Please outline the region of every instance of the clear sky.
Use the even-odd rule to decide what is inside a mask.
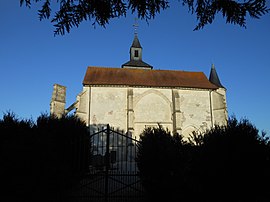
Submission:
[[[39,22],[36,6],[31,9],[19,6],[19,0],[0,0],[0,85],[0,118],[6,111],[12,111],[20,117],[36,119],[42,113],[49,112],[50,102],[53,89],[53,84],[57,83],[67,87],[67,107],[76,100],[76,96],[82,89],[82,83],[87,66],[121,67],[121,65],[129,60],[129,51],[134,35],[133,25],[135,16],[130,14],[126,18],[112,19],[106,29],[99,27],[94,28],[91,21],[84,23],[78,28],[71,29],[71,33],[61,36],[54,36],[54,28],[49,20]],[[234,115],[238,118],[248,118],[259,129],[270,133],[270,13],[258,20],[254,19],[247,19],[247,29],[234,25],[226,24],[222,17],[217,17],[213,24],[207,26],[201,31],[192,31],[196,25],[196,16],[188,13],[188,9],[184,7],[177,1],[172,1],[171,8],[158,14],[154,20],[150,20],[148,25],[145,21],[139,21],[138,36],[143,49],[143,60],[158,69],[194,71],[203,71],[208,78],[210,72],[211,64],[214,63],[222,84],[227,88],[227,102],[229,115]]]

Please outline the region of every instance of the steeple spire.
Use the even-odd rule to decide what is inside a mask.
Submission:
[[[211,69],[210,75],[209,77],[209,81],[217,86],[217,87],[224,88],[224,87],[221,83],[220,81],[215,67],[214,64],[212,64]]]
[[[151,69],[154,68],[150,65],[146,63],[142,60],[142,47],[140,43],[138,38],[138,34],[137,30],[138,26],[137,19],[135,19],[134,30],[134,38],[132,44],[130,48],[130,61],[129,61],[122,65],[122,68],[134,68],[147,69]]]
[[[135,48],[142,49],[142,47],[139,41],[138,36],[138,28],[139,26],[137,20],[139,19],[135,18],[135,23],[133,24],[134,30],[134,38],[131,48]],[[139,51],[142,52],[142,50]]]
[[[135,18],[135,23],[133,24],[134,30],[134,35],[136,36],[138,33],[138,29],[139,25],[138,22],[138,18]]]

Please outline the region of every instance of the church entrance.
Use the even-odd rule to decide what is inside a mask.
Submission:
[[[115,131],[107,125],[107,128],[90,135],[91,152],[90,159],[90,173],[81,181],[79,186],[73,196],[74,201],[96,201],[100,202],[119,201],[143,201],[144,193],[138,174],[137,165],[135,159],[138,148],[138,141],[130,136],[132,135],[124,134],[119,131]]]

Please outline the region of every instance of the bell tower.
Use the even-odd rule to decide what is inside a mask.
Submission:
[[[139,41],[138,37],[138,33],[137,31],[138,25],[135,19],[134,30],[134,38],[131,46],[130,49],[129,54],[130,52],[130,60],[122,65],[122,68],[127,68],[144,69],[151,69],[154,68],[150,65],[146,63],[142,60],[142,47]]]

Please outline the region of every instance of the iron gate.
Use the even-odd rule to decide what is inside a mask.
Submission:
[[[143,201],[144,197],[144,193],[138,174],[137,165],[135,159],[137,152],[138,140],[134,139],[130,135],[115,131],[107,125],[107,128],[90,135],[90,139],[91,149],[89,174],[80,182],[79,189],[76,195],[76,201],[102,201],[106,202],[111,201]]]

